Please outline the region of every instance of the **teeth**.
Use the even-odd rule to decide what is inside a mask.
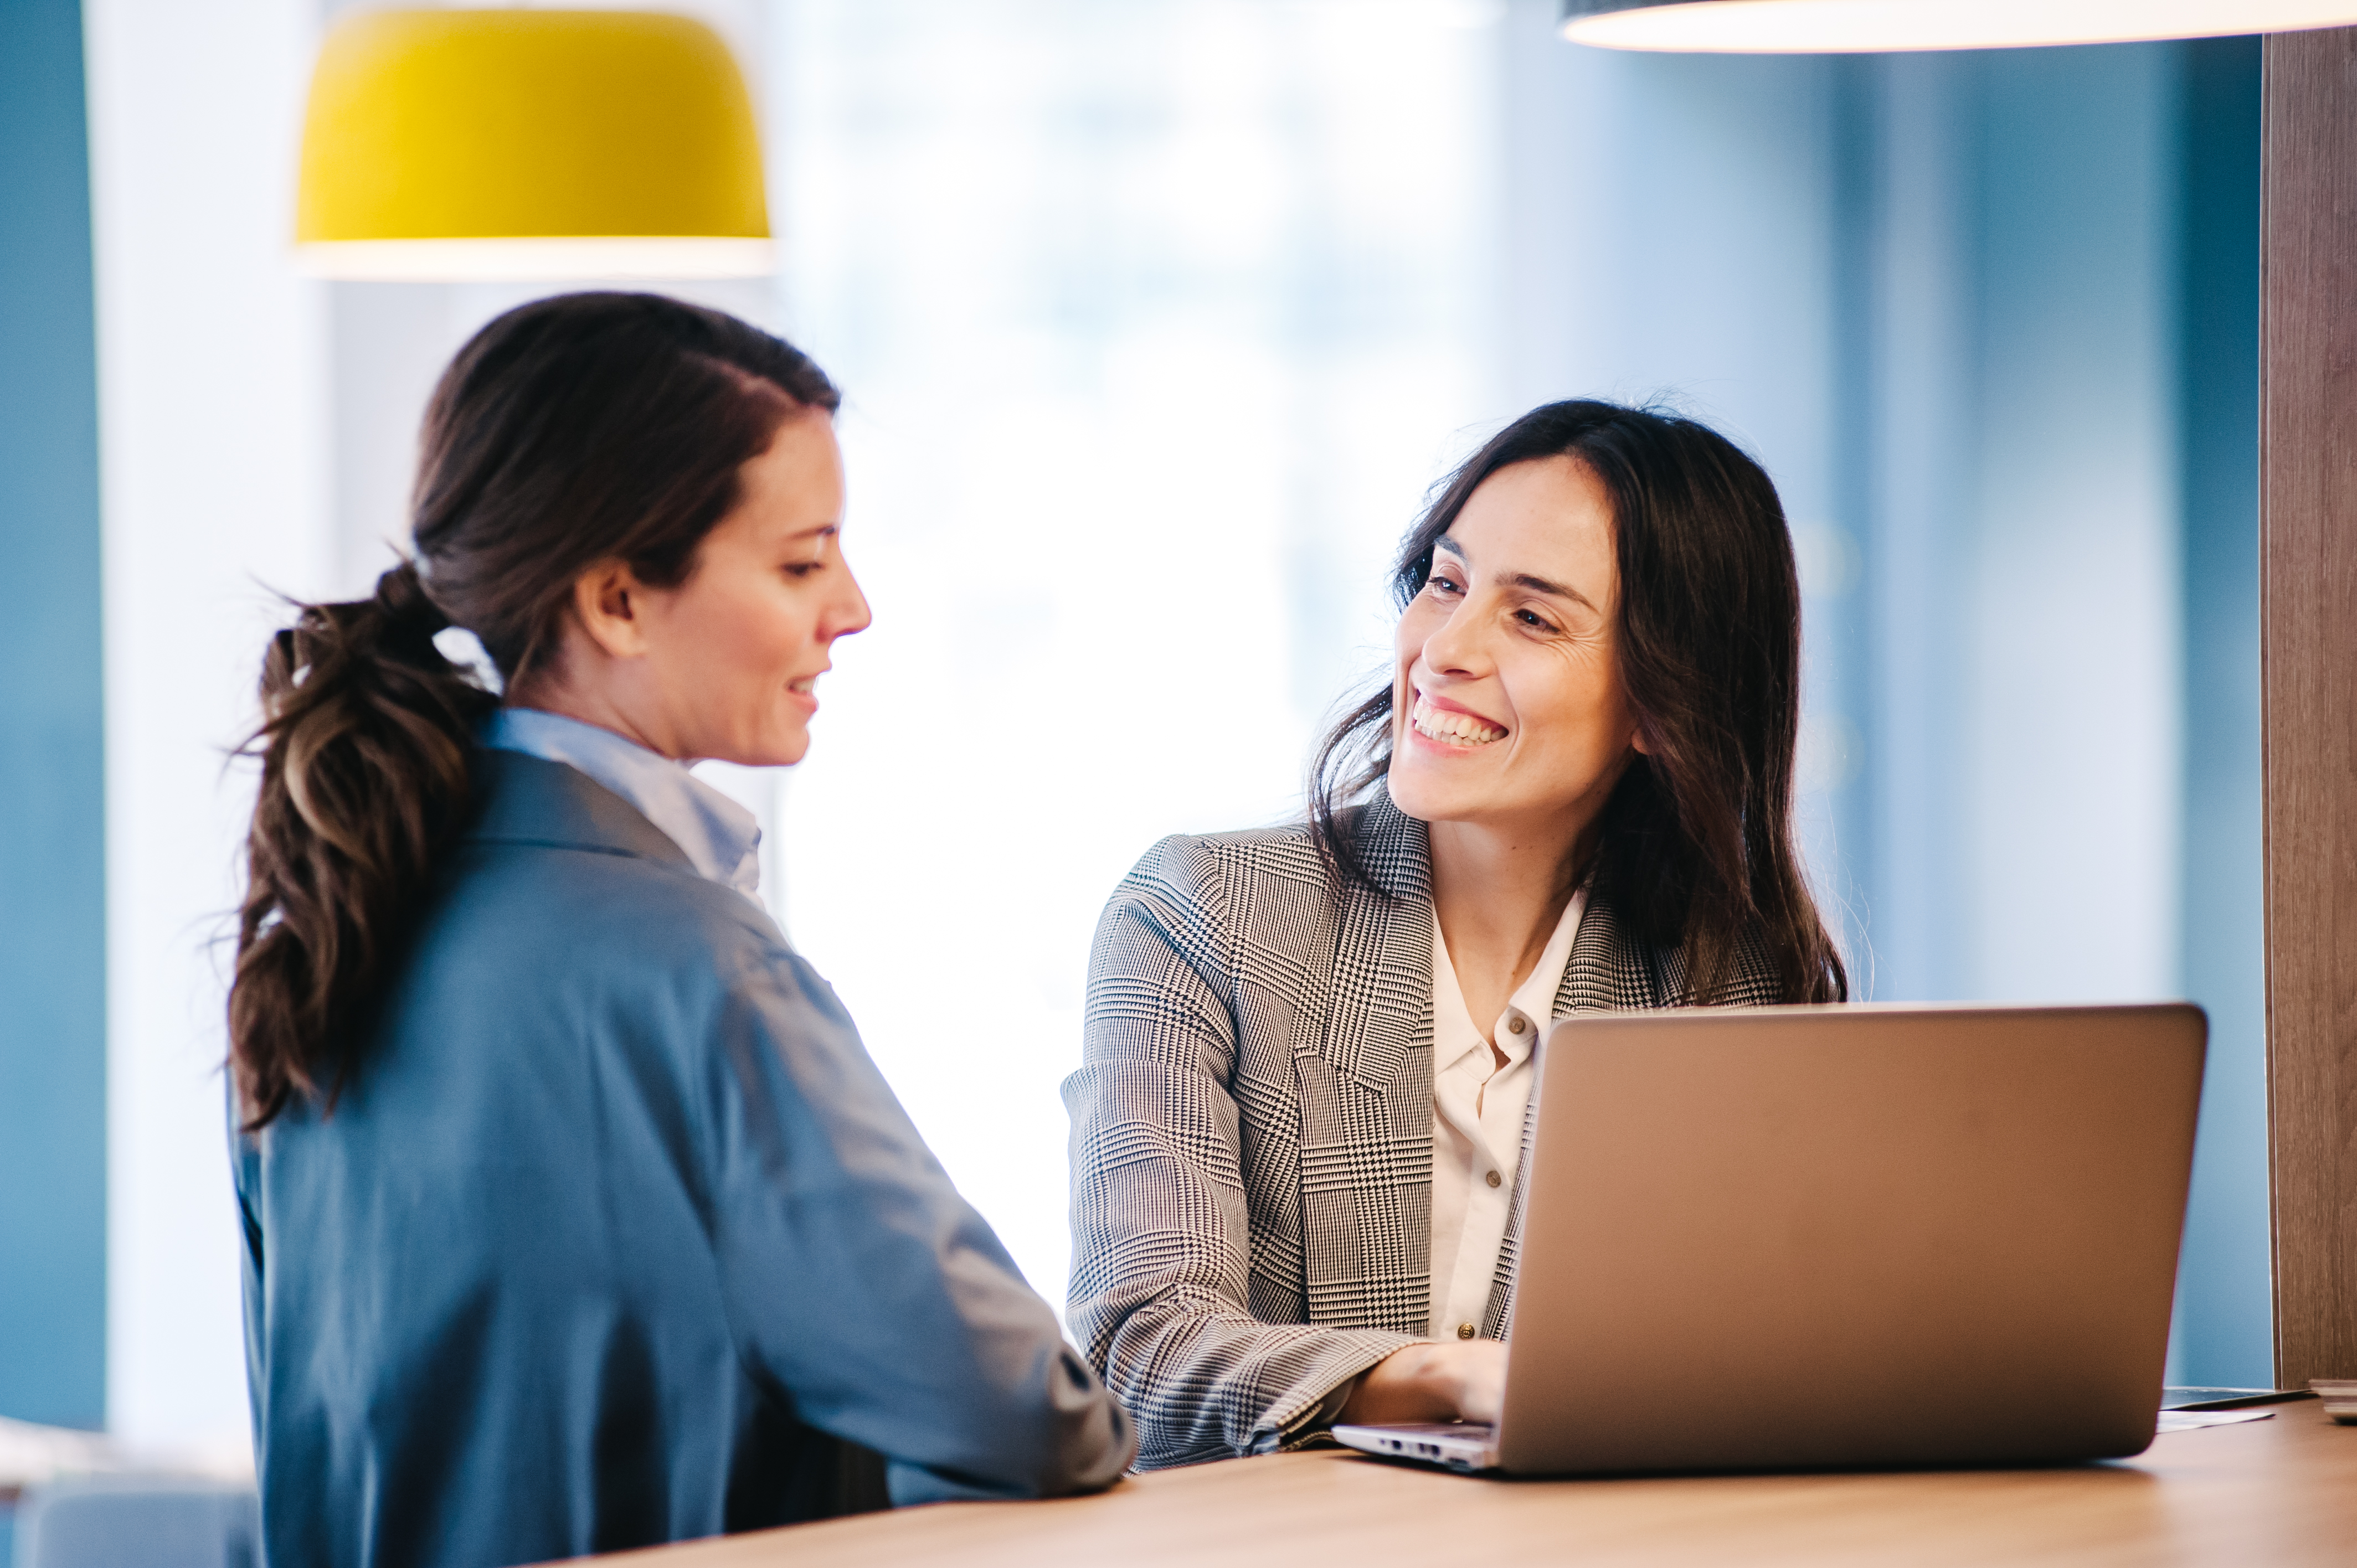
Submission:
[[[1504,737],[1506,729],[1470,714],[1438,709],[1419,694],[1412,713],[1411,723],[1417,732],[1429,738],[1449,744],[1472,746],[1488,745]]]

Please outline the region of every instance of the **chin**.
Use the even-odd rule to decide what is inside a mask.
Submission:
[[[810,749],[811,738],[806,731],[797,735],[767,736],[727,750],[709,753],[710,759],[749,768],[788,767],[800,763]]]
[[[1387,777],[1386,786],[1394,804],[1406,816],[1424,822],[1448,821],[1472,813],[1469,809],[1473,803],[1457,799],[1458,793],[1420,776],[1417,769],[1399,768],[1396,763]]]

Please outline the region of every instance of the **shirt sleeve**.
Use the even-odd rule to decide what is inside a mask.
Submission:
[[[1099,925],[1090,972],[1082,1066],[1063,1086],[1071,1122],[1074,1267],[1068,1312],[1075,1334],[1141,1425],[1141,1465],[1150,1467],[1292,1447],[1317,1437],[1337,1416],[1350,1381],[1414,1337],[1392,1331],[1262,1322],[1248,1307],[1252,1239],[1237,1103],[1228,1088],[1235,1069],[1236,1033],[1221,942],[1226,926],[1216,865],[1189,841],[1177,838],[1156,847],[1116,891]]]
[[[894,1502],[1047,1496],[1103,1487],[1119,1477],[1136,1451],[1130,1419],[1063,1337],[1049,1306],[1028,1287],[989,1226],[958,1194],[871,1061],[833,990],[801,959],[773,947],[745,958],[721,1023],[715,1108],[715,1243],[734,1336],[749,1367],[789,1396],[799,1420],[884,1455]]]

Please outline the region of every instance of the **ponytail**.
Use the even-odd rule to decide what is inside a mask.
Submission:
[[[295,625],[273,637],[259,685],[264,721],[245,748],[262,761],[261,787],[248,843],[248,882],[240,912],[237,959],[229,1007],[231,1068],[249,1132],[270,1122],[298,1095],[332,1102],[357,1055],[364,1008],[378,999],[403,951],[442,854],[466,824],[474,729],[499,702],[433,642],[450,623],[428,596],[414,564],[406,562],[382,575],[371,599],[302,607]]]

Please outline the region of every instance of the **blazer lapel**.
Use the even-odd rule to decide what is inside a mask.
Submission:
[[[1295,1058],[1302,1107],[1302,1191],[1308,1316],[1312,1324],[1381,1327],[1420,1335],[1428,1328],[1432,1131],[1432,915],[1426,831],[1380,795],[1365,810],[1360,842],[1381,891],[1341,884],[1329,998],[1322,1034]]]
[[[1425,824],[1399,813],[1384,794],[1365,809],[1370,817],[1363,837],[1368,863],[1379,880],[1381,894],[1347,881],[1342,885],[1331,1001],[1318,1055],[1361,1086],[1377,1093],[1388,1092],[1419,1051],[1428,1063],[1431,1047],[1432,924],[1428,842]]]

